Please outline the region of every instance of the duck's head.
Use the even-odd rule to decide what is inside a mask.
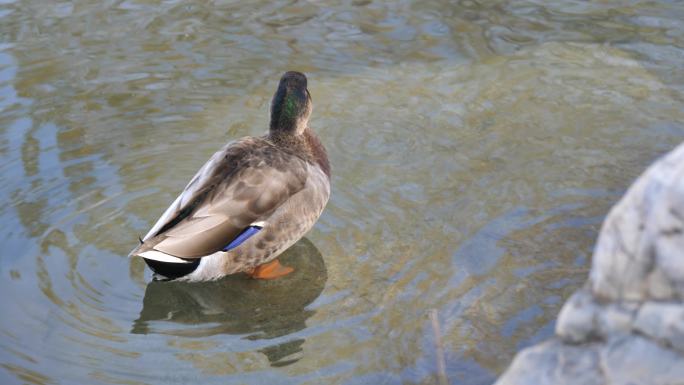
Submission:
[[[281,78],[278,88],[273,97],[271,105],[270,133],[299,135],[303,132],[307,126],[312,110],[312,100],[309,92],[307,88],[307,77],[302,73],[294,71],[288,71]]]

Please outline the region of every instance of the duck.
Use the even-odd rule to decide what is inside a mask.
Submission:
[[[307,87],[307,78],[302,72],[290,71],[283,74],[271,101],[269,130],[264,136],[247,136],[230,142],[210,157],[132,251],[129,256],[142,258],[153,273],[153,280],[200,281],[213,281],[232,274],[243,273],[254,279],[276,279],[291,273],[293,268],[280,264],[278,256],[300,239],[314,226],[328,202],[331,190],[331,169],[326,150],[322,142],[308,125],[313,109],[312,97]]]

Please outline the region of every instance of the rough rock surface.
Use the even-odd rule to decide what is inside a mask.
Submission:
[[[613,207],[603,224],[593,256],[589,281],[564,304],[557,321],[555,338],[520,352],[496,384],[501,385],[524,384],[684,384],[684,143],[650,167],[630,188],[620,202]]]

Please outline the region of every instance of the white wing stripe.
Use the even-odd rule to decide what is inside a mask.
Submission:
[[[175,263],[191,263],[194,261],[191,261],[175,257],[165,253],[155,250],[149,250],[139,254],[139,256],[143,258],[162,262]]]

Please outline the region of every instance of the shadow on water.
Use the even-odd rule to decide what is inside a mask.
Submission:
[[[155,333],[189,337],[204,337],[220,334],[245,335],[249,340],[273,339],[302,330],[306,327],[306,320],[316,312],[305,308],[321,294],[327,280],[327,271],[320,251],[307,239],[302,239],[285,252],[280,258],[282,263],[295,269],[290,275],[276,280],[254,280],[242,275],[229,276],[218,281],[199,283],[153,281],[148,284],[143,301],[143,306],[138,319],[134,321],[131,332],[135,334],[146,334]],[[272,366],[284,366],[297,361],[282,359],[300,351],[304,339],[295,339],[259,350],[269,358]]]

